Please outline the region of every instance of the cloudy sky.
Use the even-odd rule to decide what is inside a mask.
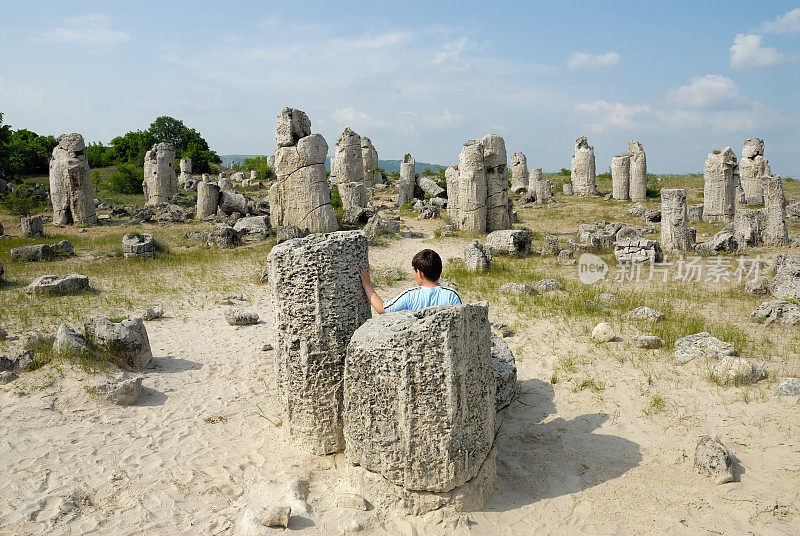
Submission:
[[[274,117],[284,105],[307,111],[314,130],[323,134],[332,148],[345,125],[372,139],[382,159],[398,159],[408,151],[420,161],[448,164],[456,162],[463,141],[495,132],[505,136],[508,152],[523,151],[530,166],[553,170],[569,166],[575,138],[585,134],[596,151],[598,173],[608,169],[612,155],[626,152],[627,140],[638,139],[646,149],[651,172],[701,171],[707,152],[730,145],[739,155],[744,138],[763,137],[774,173],[800,177],[800,1],[659,2],[451,2],[314,2],[191,2],[23,2],[0,0],[0,109],[7,124],[43,133],[81,132],[89,141],[107,141],[128,130],[145,129],[158,115],[170,115],[199,130],[219,154],[271,154],[274,150]]]

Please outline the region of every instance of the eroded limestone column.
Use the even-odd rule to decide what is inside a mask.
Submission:
[[[691,239],[687,224],[687,201],[685,189],[666,189],[661,189],[661,246],[663,251],[679,252],[691,250]]]
[[[323,455],[340,451],[344,448],[342,413],[343,380],[346,349],[352,335],[371,315],[370,305],[360,283],[359,267],[368,265],[367,239],[363,231],[343,231],[327,234],[317,234],[284,242],[273,247],[268,256],[268,273],[275,311],[275,365],[279,396],[286,410],[289,433],[296,442],[314,454]]]
[[[768,161],[764,156],[764,152],[765,148],[763,139],[754,138],[745,140],[742,152],[742,157],[740,165],[740,179],[745,198],[745,204],[750,205],[759,205],[764,204],[763,178],[771,174],[771,172]]]
[[[186,183],[187,181],[193,179],[191,174],[192,170],[192,160],[189,158],[182,158],[179,164],[180,170],[180,174],[178,178],[178,184],[182,185]]]
[[[635,140],[631,140],[628,145],[628,154],[630,162],[630,177],[629,196],[632,201],[641,201],[646,200],[647,194],[647,171],[646,156],[642,144]]]
[[[456,228],[460,228],[456,222],[460,220],[460,201],[458,196],[459,192],[459,171],[458,166],[450,166],[445,170],[445,174],[447,193],[447,213],[452,224],[456,226]]]
[[[584,196],[591,196],[596,194],[596,168],[594,151],[593,147],[589,146],[586,136],[582,136],[575,141],[575,151],[572,158],[571,169],[571,175],[573,195]]]
[[[197,186],[197,195],[196,212],[195,219],[200,220],[216,214],[220,196],[220,189],[218,185],[210,182],[200,181]]]
[[[409,154],[405,154],[401,163],[398,190],[398,207],[414,199],[414,189],[416,182],[415,159]]]
[[[535,191],[535,184],[539,181],[543,180],[542,168],[535,168],[529,172],[528,192]]]
[[[377,316],[369,320],[354,333],[347,350],[344,385],[344,429],[347,459],[356,466],[350,471],[363,496],[382,507],[399,507],[408,513],[418,514],[444,506],[467,510],[482,507],[497,485],[493,445],[495,429],[495,383],[491,353],[491,336],[486,302],[453,306],[442,306]]]
[[[486,205],[486,232],[511,228],[511,220],[508,203],[508,190],[507,157],[504,139],[496,134],[489,134],[482,139],[487,190]]]
[[[271,219],[275,227],[296,227],[303,231],[314,233],[322,233],[338,230],[338,225],[331,203],[330,190],[325,165],[325,160],[328,150],[328,146],[321,134],[311,134],[311,122],[303,111],[285,107],[279,114],[276,121],[276,139],[278,146],[275,155],[275,170],[277,180],[268,191]]]
[[[626,200],[630,199],[629,186],[630,188],[630,157],[627,155],[620,155],[612,158],[611,166],[612,184],[612,197],[617,200]]]
[[[763,240],[766,245],[780,246],[789,243],[786,221],[785,200],[785,196],[780,176],[770,174],[762,178],[765,208],[762,210],[765,214]]]
[[[335,162],[335,176],[336,184],[340,184],[352,182],[364,182],[364,167],[361,144],[361,137],[348,127],[345,128],[336,145],[334,158]]]
[[[738,167],[736,156],[729,146],[722,151],[716,151],[708,155],[704,168],[704,178],[703,221],[732,221],[736,208],[736,191],[739,184]]]
[[[485,233],[487,216],[487,183],[484,162],[484,148],[482,142],[478,140],[470,140],[465,143],[459,156],[458,173],[458,190],[457,194],[458,206],[458,220],[454,221],[458,229],[471,233]]]
[[[515,193],[522,193],[528,190],[529,184],[529,173],[526,156],[520,152],[512,153],[511,160],[512,171],[511,186],[511,191]]]
[[[175,148],[170,143],[157,143],[145,154],[144,165],[144,180],[143,185],[146,205],[156,205],[170,202],[177,192],[177,182],[173,165],[175,157]]]
[[[381,173],[375,170],[378,166],[378,154],[370,139],[365,136],[361,136],[361,151],[364,175],[364,181],[368,193],[371,193],[373,186],[382,182]]]
[[[59,136],[57,145],[53,150],[49,168],[50,195],[53,208],[53,224],[58,225],[67,225],[72,223],[87,224],[93,224],[97,223],[94,201],[94,192],[90,179],[91,173],[86,155],[84,139],[81,134],[73,133]]]
[[[368,201],[365,185],[360,181],[358,182],[340,183],[338,187],[339,192],[342,203],[343,209],[347,212],[361,208],[366,208]]]

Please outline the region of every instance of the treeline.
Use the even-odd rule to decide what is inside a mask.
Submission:
[[[211,164],[220,164],[221,160],[215,151],[211,150],[207,142],[195,129],[185,126],[183,122],[168,116],[160,116],[144,131],[132,131],[112,139],[108,147],[101,142],[88,143],[86,153],[90,168],[97,168],[123,164],[131,164],[142,168],[145,154],[154,144],[164,142],[171,143],[176,149],[176,158],[192,158],[192,173],[206,173],[211,171]],[[58,143],[53,135],[42,136],[25,129],[15,130],[9,125],[3,125],[3,114],[0,112],[0,178],[10,179],[16,177],[38,175],[46,175],[49,171],[49,161],[53,150]]]

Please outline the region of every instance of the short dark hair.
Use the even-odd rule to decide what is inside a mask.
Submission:
[[[435,282],[440,278],[442,271],[442,261],[439,255],[434,251],[430,249],[425,249],[418,252],[412,259],[412,267],[416,270],[421,271],[425,278],[430,281]]]

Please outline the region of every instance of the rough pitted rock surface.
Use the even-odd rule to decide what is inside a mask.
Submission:
[[[61,324],[58,330],[52,345],[52,351],[54,355],[65,357],[73,357],[88,356],[93,353],[86,341],[83,335],[81,335],[69,326],[65,324]]]
[[[361,140],[361,136],[353,131],[347,126],[336,143],[335,151],[331,165],[332,168],[331,179],[336,184],[341,184],[353,182],[364,184],[364,163],[362,153]]]
[[[46,296],[49,295],[62,295],[75,294],[89,289],[89,280],[88,276],[73,274],[69,275],[64,278],[60,278],[55,275],[49,274],[41,276],[36,279],[26,287],[26,292],[29,294]]]
[[[562,186],[562,191],[563,195],[568,196],[572,196],[573,194],[573,187],[572,183],[564,183]]]
[[[706,332],[702,332],[677,339],[675,343],[674,361],[678,364],[683,364],[698,358],[702,358],[711,360],[715,360],[731,356],[738,356],[738,353],[732,344],[722,341]]]
[[[470,140],[465,143],[459,156],[459,163],[457,167],[450,167],[446,172],[448,195],[448,211],[454,224],[458,229],[473,233],[486,233],[486,198],[487,194],[486,173],[484,161],[484,147],[480,140]]]
[[[216,214],[219,203],[220,193],[220,189],[218,185],[213,183],[202,181],[197,186],[196,219],[201,220]]]
[[[736,156],[729,146],[722,151],[709,154],[705,163],[704,174],[703,221],[732,221],[736,209],[737,191],[740,186],[738,164]]]
[[[228,324],[234,326],[240,326],[253,325],[258,323],[259,317],[257,313],[240,309],[231,309],[224,312],[224,317]]]
[[[525,256],[529,255],[531,251],[532,235],[528,229],[507,229],[492,232],[487,235],[484,248],[489,251],[492,255],[508,255]]]
[[[398,189],[398,200],[397,204],[400,206],[414,199],[414,190],[416,183],[415,158],[409,154],[405,154],[401,162]]]
[[[754,383],[763,378],[764,374],[762,370],[756,363],[749,359],[732,356],[727,356],[718,360],[712,365],[710,373],[713,380],[720,384],[727,385],[744,385]]]
[[[60,256],[69,256],[74,254],[74,249],[71,243],[65,240],[53,245],[41,244],[20,246],[11,250],[10,252],[12,259],[25,262],[39,262],[52,260]]]
[[[751,320],[755,322],[766,324],[776,323],[782,325],[793,326],[800,325],[800,305],[784,300],[772,300],[761,304],[751,315]]]
[[[369,138],[365,136],[361,136],[361,150],[364,174],[364,181],[367,188],[370,193],[374,185],[382,182],[382,176],[380,172],[375,170],[379,162],[377,151]]]
[[[601,322],[594,327],[592,331],[591,336],[592,340],[597,342],[604,343],[612,341],[616,338],[616,334],[611,325],[605,322]]]
[[[764,201],[764,194],[762,181],[762,177],[771,174],[768,160],[764,157],[765,146],[763,140],[758,138],[745,139],[742,152],[741,167],[741,183],[747,205],[761,205]]]
[[[541,257],[552,256],[557,256],[561,250],[559,244],[559,240],[557,236],[547,235],[544,240],[543,246],[541,252]]]
[[[630,199],[630,155],[620,155],[612,158],[611,166],[612,186],[612,197],[616,200],[626,200]]]
[[[102,399],[117,405],[132,405],[137,403],[142,391],[141,383],[142,377],[133,378],[123,372],[112,378],[94,381],[89,387],[90,391]]]
[[[533,285],[533,287],[536,291],[540,293],[551,292],[559,290],[564,287],[561,283],[554,279],[542,279]]]
[[[91,184],[89,167],[83,136],[77,133],[59,135],[58,145],[54,148],[49,166],[50,196],[53,208],[53,225],[65,225],[73,223],[86,224],[93,224],[97,223],[94,200],[94,190]]]
[[[629,196],[631,200],[638,201],[646,200],[647,179],[647,171],[646,156],[642,144],[635,140],[631,140],[628,145],[628,151],[630,171],[630,177]]]
[[[781,178],[776,175],[767,175],[761,178],[763,186],[765,208],[762,209],[764,221],[763,226],[763,241],[766,245],[777,246],[782,246],[789,243],[786,221],[786,214],[785,205],[786,201]]]
[[[465,246],[464,251],[464,265],[467,270],[472,272],[479,271],[486,271],[491,270],[493,263],[491,253],[485,250],[483,246],[479,243],[477,239],[473,239],[470,243]]]
[[[234,248],[241,243],[241,239],[239,233],[231,226],[225,223],[216,223],[212,235],[214,242],[218,247],[226,249]]]
[[[769,290],[775,298],[786,300],[791,299],[800,299],[800,255],[784,254],[779,254],[775,256],[774,268],[775,276],[769,286]]]
[[[687,205],[687,223],[693,223],[702,221],[703,217],[703,204],[699,204],[695,205]]]
[[[90,344],[104,352],[121,359],[128,365],[137,369],[145,369],[152,359],[152,353],[146,329],[141,318],[126,319],[116,323],[103,316],[93,316],[84,323],[86,341]]]
[[[647,209],[641,202],[637,202],[628,209],[628,214],[639,217],[644,216],[647,210]]]
[[[487,303],[453,306],[437,306],[418,311],[405,311],[372,318],[354,333],[347,350],[344,405],[346,450],[348,460],[365,470],[382,477],[387,492],[377,494],[378,505],[383,494],[395,493],[404,497],[403,506],[408,511],[422,512],[438,507],[428,504],[437,498],[429,493],[446,494],[474,479],[488,460],[494,468],[492,453],[496,399],[496,383],[493,368]],[[484,496],[494,490],[495,473],[480,490]],[[362,492],[372,503],[376,503],[372,487]],[[419,372],[423,362],[425,374]]]
[[[643,336],[636,336],[631,339],[631,343],[634,347],[648,349],[655,349],[663,347],[663,341],[659,337],[650,335],[645,335]]]
[[[240,215],[244,215],[248,213],[248,207],[247,198],[242,194],[231,191],[221,191],[219,198],[219,209],[225,214],[229,216],[235,213],[239,213]]]
[[[496,388],[495,405],[495,409],[499,411],[510,404],[515,393],[517,380],[517,369],[513,353],[504,339],[493,334],[491,336],[491,354]]]
[[[149,234],[130,234],[124,236],[122,240],[123,257],[153,257],[155,252],[155,244],[153,236]]]
[[[300,139],[311,134],[311,121],[303,111],[287,107],[284,107],[278,115],[276,122],[276,139],[278,147],[289,147],[297,144]],[[274,167],[270,166],[271,170]]]
[[[744,286],[744,290],[749,294],[756,296],[760,296],[768,294],[769,291],[768,288],[769,281],[763,276],[759,276],[747,280]]]
[[[511,228],[511,216],[509,209],[507,166],[508,162],[504,138],[496,134],[488,134],[481,141],[483,148],[484,165],[487,189],[486,208],[486,232],[507,229]]]
[[[270,222],[268,216],[252,216],[239,219],[233,226],[234,230],[241,236],[264,239],[268,236],[271,230]]]
[[[511,155],[511,191],[516,194],[521,194],[528,190],[530,175],[527,164],[527,158],[522,152],[516,152]]]
[[[661,189],[661,238],[660,245],[663,250],[669,252],[679,252],[691,249],[691,239],[687,224],[686,189]]]
[[[591,196],[596,194],[596,170],[594,148],[588,145],[587,137],[583,136],[576,140],[575,145],[575,150],[572,160],[571,168],[572,194],[580,196]]]
[[[433,198],[443,197],[445,194],[445,190],[439,186],[439,184],[432,178],[428,176],[420,176],[418,180],[418,184],[422,191],[429,196]]]
[[[694,466],[698,469],[700,473],[713,478],[715,484],[722,484],[734,481],[732,469],[733,462],[731,454],[727,447],[723,444],[717,436],[709,436],[707,435],[700,438],[696,446],[694,461]]]
[[[529,285],[518,283],[510,282],[502,285],[499,290],[499,294],[516,295],[518,296],[523,295],[531,295],[535,294],[535,289]]]
[[[787,396],[800,396],[800,379],[796,378],[787,378],[782,380],[774,394],[774,396],[778,397]]]
[[[22,229],[22,233],[24,237],[32,238],[44,236],[43,224],[41,216],[33,216],[29,217],[24,217],[20,220]]]
[[[660,312],[647,306],[639,306],[628,312],[625,316],[630,319],[635,320],[645,320],[653,322],[658,322],[663,319],[664,315]]]
[[[614,254],[618,263],[663,262],[663,253],[660,244],[656,241],[638,237],[621,238],[617,234],[617,239],[614,244]]]
[[[279,396],[287,411],[290,434],[304,447],[317,454],[338,452],[344,448],[341,410],[345,352],[353,332],[371,316],[371,308],[360,282],[359,266],[369,266],[366,235],[360,231],[344,231],[291,240],[273,247],[268,256],[269,281],[275,309],[275,364]]]
[[[177,192],[177,182],[174,168],[175,150],[174,146],[168,143],[157,143],[145,154],[144,165],[144,179],[143,183],[145,200],[147,205],[157,205],[170,202]]]
[[[695,246],[696,251],[707,255],[714,256],[721,252],[730,253],[737,253],[739,246],[732,230],[726,227],[705,242],[700,243]]]
[[[531,180],[529,183],[529,191],[535,199],[535,203],[542,205],[552,202],[553,193],[553,185],[552,181],[539,179],[540,180]]]

